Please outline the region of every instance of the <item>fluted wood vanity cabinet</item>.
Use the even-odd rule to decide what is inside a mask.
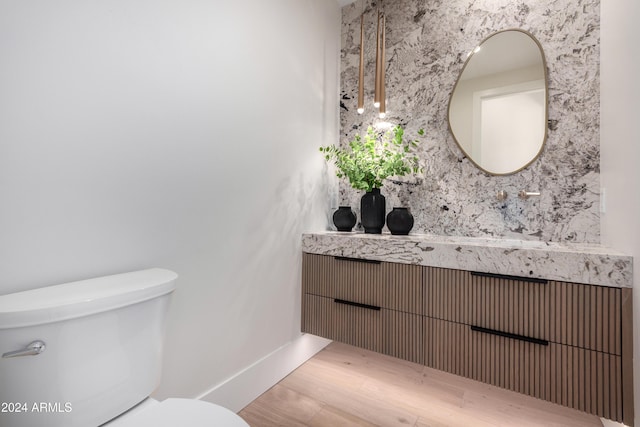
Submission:
[[[425,365],[512,390],[628,424],[632,424],[632,418],[627,412],[633,410],[631,396],[631,340],[625,342],[623,323],[625,316],[630,316],[630,290],[626,289],[535,279],[512,278],[439,268],[425,267]]]
[[[493,275],[441,268],[351,259],[304,253],[303,258],[303,282],[302,327],[303,331],[419,363],[437,369],[529,395],[627,424],[633,425],[631,306],[631,289]]]
[[[423,325],[423,290],[422,267],[417,266],[316,255],[303,254],[303,280],[302,331],[419,363],[424,363]]]

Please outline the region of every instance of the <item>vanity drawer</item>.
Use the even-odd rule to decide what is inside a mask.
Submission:
[[[302,331],[327,338],[418,363],[424,364],[423,325],[422,316],[357,303],[346,300],[334,299],[309,294],[303,295]]]
[[[425,312],[427,316],[549,341],[619,355],[621,354],[621,289],[562,282],[491,275],[466,271],[427,267],[425,273],[426,293]]]
[[[422,277],[423,267],[414,265],[390,263],[310,254],[303,254],[302,279],[303,294],[310,294],[356,302],[416,314],[422,314],[423,304],[423,296]]]
[[[622,289],[609,287],[550,281],[549,286],[549,340],[577,347],[590,349],[618,355],[622,355]]]
[[[438,268],[427,268],[425,280],[427,289],[426,315],[434,318],[479,326],[542,339],[549,339],[549,310],[548,301],[549,288],[547,283],[529,282],[512,279],[492,277],[467,271]]]
[[[620,356],[554,343],[531,342],[520,339],[499,335],[487,330],[474,330],[468,325],[425,317],[425,362],[427,366],[539,398],[617,421],[622,421],[623,413],[622,390],[622,365]]]

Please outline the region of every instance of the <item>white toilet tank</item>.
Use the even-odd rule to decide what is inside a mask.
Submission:
[[[0,296],[0,403],[0,427],[95,427],[117,416],[143,400],[157,387],[160,377],[165,319],[171,293],[175,288],[176,273],[163,269],[150,269],[140,271],[91,279]]]

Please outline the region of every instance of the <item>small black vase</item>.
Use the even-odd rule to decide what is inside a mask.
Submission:
[[[410,212],[409,212],[408,208],[400,208],[394,207],[392,211],[388,214],[386,220],[388,228],[393,235],[408,235],[414,224],[414,219]]]
[[[386,206],[385,197],[380,192],[380,188],[373,188],[370,192],[366,192],[361,199],[361,222],[366,234],[367,233],[374,234],[381,234],[385,221],[385,212]]]
[[[356,215],[352,210],[350,206],[341,206],[333,213],[333,221],[338,231],[350,232],[356,223]]]

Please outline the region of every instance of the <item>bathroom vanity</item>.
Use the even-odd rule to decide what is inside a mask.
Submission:
[[[632,258],[597,245],[547,243],[514,240],[420,235],[400,236],[324,232],[303,235],[302,331],[415,362],[437,369],[529,395],[633,426],[632,325]]]

